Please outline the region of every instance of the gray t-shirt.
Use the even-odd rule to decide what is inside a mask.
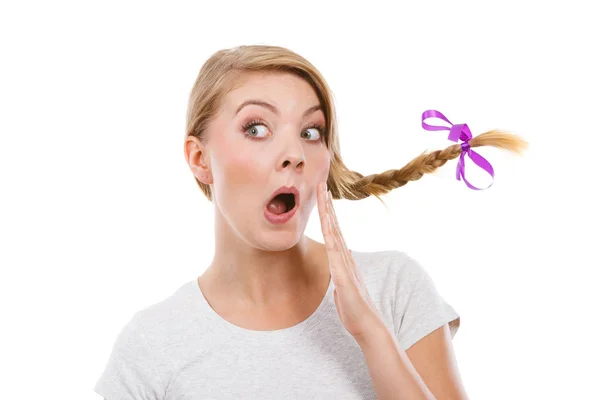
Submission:
[[[361,348],[343,326],[337,313],[333,297],[334,286],[331,281],[325,297],[312,315],[293,327],[271,331],[248,330],[228,322],[217,314],[205,299],[194,278],[162,301],[136,312],[117,337],[105,369],[94,387],[96,393],[109,400],[296,399],[377,399]],[[353,251],[352,255],[361,273],[371,297],[388,327],[405,350],[432,331],[449,322],[453,339],[460,324],[460,316],[441,296],[428,273],[416,260],[399,251],[361,252]]]

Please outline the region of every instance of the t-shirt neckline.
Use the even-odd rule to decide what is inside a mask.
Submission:
[[[211,330],[218,330],[227,332],[235,336],[256,339],[266,339],[270,340],[294,337],[304,334],[318,325],[324,317],[331,309],[334,304],[333,297],[333,291],[335,287],[331,275],[330,277],[328,287],[325,294],[316,310],[308,318],[293,326],[275,330],[255,330],[243,328],[228,321],[219,315],[209,304],[199,286],[196,278],[188,283],[193,294],[192,301],[198,304],[202,313],[209,321]]]

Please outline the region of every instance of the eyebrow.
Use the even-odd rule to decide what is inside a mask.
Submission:
[[[267,102],[260,100],[254,99],[250,99],[245,101],[238,107],[236,111],[236,116],[240,111],[241,109],[248,105],[256,105],[261,106],[266,108],[275,114],[279,116],[279,110],[273,105]],[[306,110],[303,114],[303,118],[319,110],[323,112],[323,108],[319,105],[314,105]]]

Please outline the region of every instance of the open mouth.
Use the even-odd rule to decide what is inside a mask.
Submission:
[[[267,205],[267,210],[271,213],[275,215],[281,215],[286,213],[292,210],[296,205],[296,201],[294,193],[280,193],[273,198]]]

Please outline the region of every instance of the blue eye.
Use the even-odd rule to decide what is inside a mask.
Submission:
[[[253,140],[260,140],[272,135],[272,134],[268,129],[263,121],[258,119],[255,119],[242,126],[242,130],[244,131],[246,137]],[[309,140],[310,141],[317,141],[321,140],[325,129],[322,125],[318,124],[314,124],[304,129],[306,130],[301,133],[301,137]],[[259,129],[260,126],[264,129]],[[312,128],[313,132],[310,131]]]
[[[254,140],[260,140],[267,136],[271,136],[271,133],[261,135],[261,130],[256,127],[261,127],[266,128],[266,124],[262,121],[257,119],[255,119],[242,126],[242,130],[247,138]],[[268,132],[268,129],[265,131]]]
[[[321,131],[319,127],[318,126],[314,126],[306,129],[301,136],[304,138],[306,138],[306,136],[302,135],[306,132],[310,132],[308,131],[313,128],[316,133],[311,134],[309,140],[313,141],[320,140],[321,138]]]
[[[266,129],[262,130],[264,132],[265,134],[261,136],[261,130],[262,129],[258,129],[258,127],[261,127],[266,128],[265,125],[256,123],[257,124],[251,124],[247,129],[245,126],[244,130],[247,131],[247,135],[254,138],[260,138],[268,136],[267,133],[270,132]]]

